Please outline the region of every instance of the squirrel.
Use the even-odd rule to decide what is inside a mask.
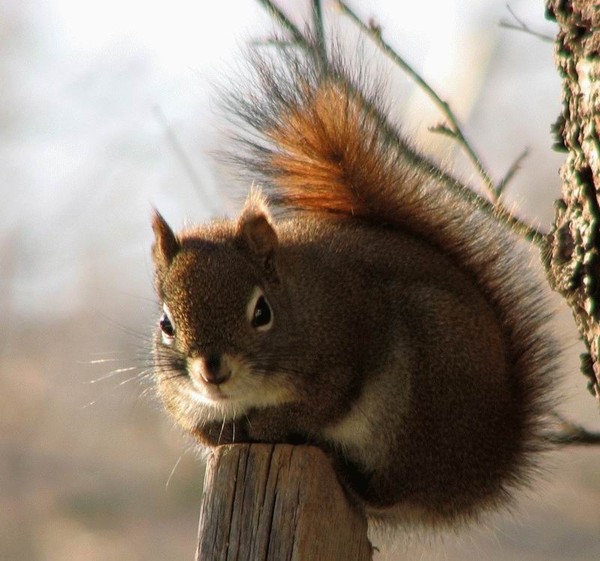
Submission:
[[[240,442],[308,443],[320,446],[329,454],[341,482],[373,521],[452,528],[511,503],[516,489],[528,482],[537,465],[558,351],[550,332],[546,298],[512,232],[446,188],[441,169],[419,154],[392,124],[377,86],[334,54],[325,62],[281,46],[275,56],[254,56],[251,89],[231,93],[229,105],[238,127],[233,158],[261,188],[252,189],[238,218],[214,220],[176,234],[157,211],[153,217],[155,286],[163,308],[154,342],[155,374],[159,396],[177,423],[207,447]]]

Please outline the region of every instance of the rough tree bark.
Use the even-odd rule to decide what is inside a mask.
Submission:
[[[589,379],[589,389],[600,401],[600,137],[600,7],[595,0],[547,0],[547,15],[557,21],[559,29],[555,44],[555,61],[562,80],[562,92],[563,110],[554,128],[557,148],[565,150],[568,156],[560,171],[562,182],[562,198],[557,201],[554,227],[549,239],[548,272],[551,286],[563,296],[571,307],[577,324],[588,351],[582,358],[582,370]]]

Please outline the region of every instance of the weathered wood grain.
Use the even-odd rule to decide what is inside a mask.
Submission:
[[[337,479],[327,456],[319,448],[304,446],[257,444],[241,444],[216,447],[208,461],[201,511],[196,561],[366,561],[372,559],[372,549],[367,537],[367,523],[364,515],[351,505]]]

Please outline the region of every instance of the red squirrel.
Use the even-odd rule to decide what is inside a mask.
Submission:
[[[154,344],[155,373],[159,395],[175,421],[205,446],[242,442],[310,443],[322,447],[331,457],[340,480],[372,519],[449,528],[509,503],[515,489],[527,482],[543,444],[542,435],[558,350],[549,332],[546,299],[512,233],[445,187],[440,169],[416,152],[391,123],[374,85],[334,57],[325,64],[308,55],[281,46],[277,55],[253,59],[255,75],[249,90],[232,96],[231,109],[239,127],[234,159],[243,166],[247,179],[262,186],[252,190],[239,217],[210,222],[175,234],[158,212],[153,216],[155,284],[163,309]]]

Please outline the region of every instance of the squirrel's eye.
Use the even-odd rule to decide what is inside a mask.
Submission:
[[[251,323],[253,327],[266,329],[270,326],[272,319],[272,313],[269,305],[266,300],[264,296],[260,296],[257,301],[255,307]]]
[[[163,342],[170,343],[173,339],[175,335],[175,328],[168,312],[168,310],[165,305],[163,308],[163,313],[159,321],[159,325],[162,332],[163,338]]]
[[[260,289],[256,289],[254,294],[250,301],[249,312],[249,319],[252,327],[260,331],[265,331],[271,328],[273,321],[273,313],[270,306],[265,297]]]

